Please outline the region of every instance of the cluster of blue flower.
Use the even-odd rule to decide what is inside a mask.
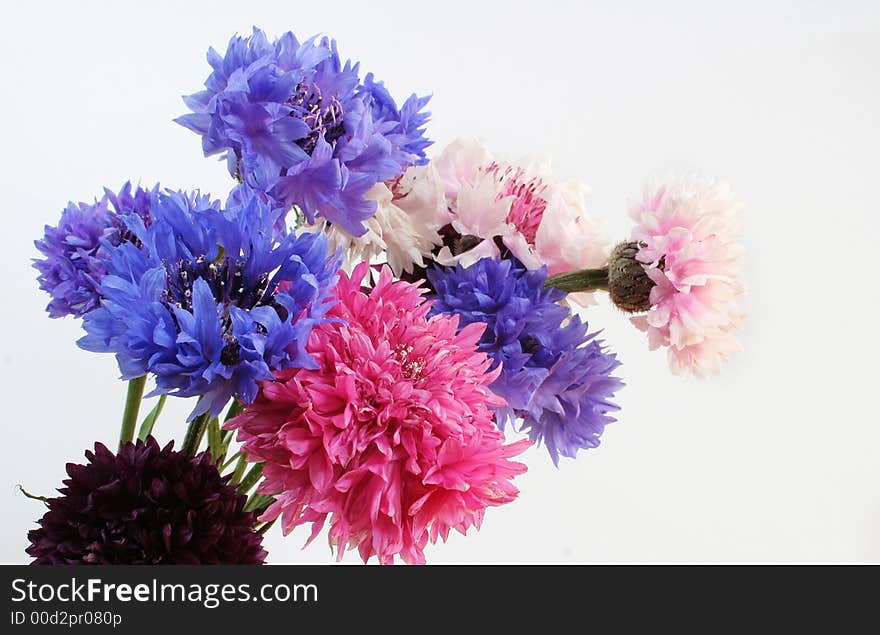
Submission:
[[[176,120],[201,136],[204,155],[222,155],[238,183],[223,203],[201,193],[125,186],[117,193],[108,191],[94,204],[69,204],[57,226],[50,227],[36,244],[43,257],[36,261],[41,288],[50,293],[49,315],[82,317],[86,334],[78,343],[84,350],[115,353],[124,380],[154,375],[157,394],[200,398],[191,418],[206,413],[216,416],[231,398],[250,404],[257,395],[259,383],[283,368],[308,368],[316,364],[305,348],[312,329],[323,321],[331,303],[342,254],[329,248],[325,233],[287,229],[286,215],[295,208],[311,223],[317,216],[355,236],[362,235],[378,204],[364,196],[376,184],[397,180],[409,166],[426,164],[426,98],[412,95],[399,106],[385,87],[370,74],[361,78],[358,64],[342,63],[335,42],[326,38],[298,41],[291,32],[272,42],[256,28],[251,36],[232,38],[224,56],[211,49],[207,58],[213,70],[201,91],[184,99],[192,112]],[[502,372],[491,388],[508,401],[495,415],[500,427],[512,422],[546,445],[554,461],[594,446],[616,407],[610,400],[623,383],[612,374],[619,362],[561,302],[564,292],[545,288],[546,269],[529,270],[509,254],[503,259],[485,258],[468,267],[430,265],[424,275],[435,295],[432,312],[459,315],[461,327],[478,321],[488,325],[479,346]]]

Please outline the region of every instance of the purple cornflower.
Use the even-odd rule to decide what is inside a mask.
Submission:
[[[556,464],[560,455],[573,458],[579,450],[597,446],[605,425],[615,420],[609,413],[620,409],[611,400],[623,383],[611,374],[620,364],[588,330],[588,325],[558,303],[565,295],[557,289],[545,289],[546,268],[530,271],[517,261],[483,258],[467,268],[461,267],[428,269],[427,276],[436,293],[432,312],[459,316],[460,328],[477,321],[488,325],[478,346],[494,360],[493,368],[501,365],[501,374],[490,388],[509,403],[496,411],[499,426],[521,419],[520,429],[528,432],[532,441],[543,442]]]
[[[365,233],[363,222],[375,213],[376,202],[363,199],[366,192],[377,183],[399,177],[407,166],[426,162],[425,149],[430,143],[423,134],[429,114],[420,112],[428,100],[411,95],[400,109],[381,82],[375,82],[370,74],[361,83],[358,64],[342,63],[334,40],[313,38],[301,43],[290,31],[271,43],[262,31],[255,28],[250,37],[232,37],[223,56],[210,48],[207,59],[214,70],[205,83],[205,90],[184,98],[192,112],[175,120],[201,135],[205,155],[224,154],[230,173],[256,188],[266,191],[287,209],[297,205],[311,223],[318,214],[355,236]]]
[[[52,319],[67,316],[81,317],[96,307],[100,300],[99,286],[106,271],[106,262],[109,257],[107,244],[115,246],[130,239],[130,235],[121,224],[120,217],[131,214],[139,215],[147,224],[150,218],[150,192],[139,187],[132,190],[131,183],[126,183],[117,194],[105,189],[104,195],[92,204],[71,202],[63,211],[58,226],[45,226],[43,238],[34,242],[44,258],[34,260],[34,266],[39,272],[38,280],[40,288],[52,297],[46,309]]]

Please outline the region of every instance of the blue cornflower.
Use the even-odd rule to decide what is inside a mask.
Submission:
[[[530,271],[517,261],[485,258],[468,267],[430,269],[426,274],[436,294],[431,312],[459,316],[461,328],[476,321],[488,325],[478,346],[493,359],[493,369],[501,365],[501,373],[491,387],[494,392],[507,400],[508,405],[497,410],[497,420],[500,427],[521,417],[520,429],[528,432],[532,441],[544,443],[555,464],[560,456],[574,457],[578,450],[597,446],[605,425],[615,420],[609,413],[619,409],[611,400],[623,383],[611,374],[620,364],[588,330],[588,325],[558,302],[566,295],[557,289],[545,289],[546,268]]]
[[[375,81],[372,73],[368,73],[364,79],[362,92],[369,96],[373,119],[382,133],[392,144],[393,159],[402,166],[426,164],[426,149],[433,143],[423,135],[431,114],[422,110],[430,100],[430,96],[419,97],[413,93],[398,110],[394,99],[381,81]]]
[[[176,121],[201,135],[205,155],[224,153],[231,173],[256,188],[269,192],[287,209],[296,204],[312,223],[318,213],[356,237],[366,232],[362,222],[375,214],[376,202],[364,200],[364,194],[378,182],[398,177],[408,165],[426,163],[425,149],[430,143],[423,134],[428,114],[420,112],[428,100],[413,95],[399,108],[384,86],[368,75],[361,84],[358,64],[341,63],[335,41],[316,37],[300,43],[290,31],[271,43],[262,31],[255,28],[251,37],[232,37],[224,57],[212,49],[207,54],[213,71],[205,83],[206,90],[184,98],[192,113],[179,117]]]
[[[327,240],[322,234],[279,235],[272,229],[277,213],[263,197],[242,185],[230,196],[224,211],[206,196],[167,191],[154,193],[149,227],[138,215],[127,215],[122,221],[137,240],[109,248],[110,258],[100,288],[102,304],[84,317],[85,336],[77,343],[86,350],[115,353],[124,380],[154,373],[157,393],[202,398],[190,417],[209,412],[216,415],[233,395],[248,404],[256,397],[258,381],[270,379],[274,370],[290,367],[314,367],[315,363],[305,348],[311,329],[324,318],[339,264],[338,256],[327,258]]]
[[[149,223],[150,211],[150,192],[139,187],[132,190],[131,183],[126,183],[117,194],[105,189],[104,195],[93,203],[70,203],[63,211],[58,226],[45,225],[43,238],[34,242],[44,258],[34,260],[34,266],[39,272],[38,280],[40,288],[50,294],[51,298],[47,308],[50,317],[57,318],[69,315],[80,317],[95,308],[100,300],[99,285],[106,271],[106,262],[110,256],[104,244],[117,245],[130,239],[130,235],[121,224],[120,218],[134,213]]]

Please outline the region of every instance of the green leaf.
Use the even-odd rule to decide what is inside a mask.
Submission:
[[[49,500],[47,497],[33,494],[24,489],[22,485],[18,484],[17,486],[23,495],[24,495],[28,498],[41,501],[48,506],[49,504]]]
[[[255,463],[242,480],[237,491],[242,494],[247,494],[259,480],[262,474],[264,463]]]
[[[259,535],[263,535],[273,526],[277,519],[277,518],[270,521],[264,523],[255,530]]]
[[[234,462],[239,459],[243,459],[243,451],[239,451],[234,454],[223,462],[219,469],[221,473],[225,470]]]
[[[223,451],[221,439],[221,434],[217,417],[213,417],[209,422],[207,427],[208,443],[208,448],[215,460],[220,460],[222,456]]]
[[[274,502],[274,497],[254,492],[248,500],[243,509],[244,512],[249,512],[258,510],[261,511],[265,509]]]
[[[242,404],[236,399],[233,399],[230,405],[224,418],[224,424],[243,410]]]
[[[246,467],[247,463],[246,456],[242,453],[235,468],[230,481],[232,484],[236,484],[240,483]]]
[[[143,441],[152,433],[155,423],[162,411],[167,398],[167,394],[162,394],[157,402],[141,423],[137,437],[138,439]]]

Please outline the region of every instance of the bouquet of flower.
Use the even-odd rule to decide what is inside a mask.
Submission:
[[[739,343],[742,251],[737,241],[737,204],[726,185],[695,177],[652,182],[632,211],[633,233],[614,246],[585,207],[583,185],[558,179],[544,162],[510,163],[473,140],[457,140],[429,159],[427,97],[411,96],[401,103],[371,74],[340,58],[335,41],[317,37],[301,42],[290,32],[273,41],[256,28],[250,36],[232,38],[224,55],[209,49],[206,89],[184,98],[190,111],[176,121],[201,136],[204,155],[224,158],[234,183],[223,201],[200,192],[125,184],[90,203],[70,204],[36,244],[40,288],[49,294],[48,315],[81,319],[84,334],[77,344],[86,351],[114,354],[128,391],[117,450],[97,442],[83,464],[67,464],[68,478],[29,537],[28,554],[39,564],[263,563],[262,535],[277,520],[285,533],[310,524],[312,540],[324,531],[337,556],[355,547],[364,561],[423,563],[425,545],[480,525],[488,508],[513,502],[519,492],[513,482],[527,467],[516,459],[531,444],[543,445],[554,464],[596,447],[606,425],[616,420],[621,362],[583,317],[602,292],[646,334],[650,349],[665,348],[674,374],[711,375]],[[161,420],[167,396],[193,399],[187,422]],[[148,382],[157,401],[147,413],[140,412]],[[154,429],[179,439],[160,444]]]

